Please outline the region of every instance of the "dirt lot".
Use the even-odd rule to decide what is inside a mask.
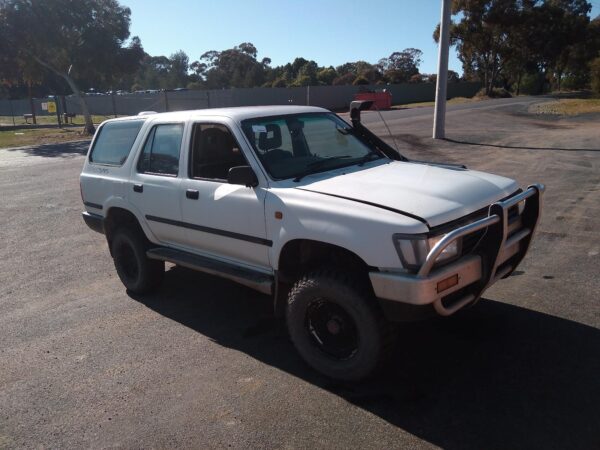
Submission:
[[[388,371],[378,379],[354,386],[330,382],[309,370],[295,353],[280,323],[271,317],[268,298],[227,281],[172,267],[159,294],[141,298],[128,296],[116,276],[103,237],[87,229],[82,222],[78,178],[86,145],[75,143],[0,152],[0,448],[76,448],[80,447],[343,448],[600,448],[600,115],[564,118],[529,113],[533,98],[450,106],[447,141],[431,141],[431,108],[384,112],[403,152],[414,158],[456,162],[516,178],[520,183],[541,182],[547,185],[543,221],[530,254],[513,277],[494,286],[477,306],[450,318],[402,326],[400,346]],[[381,136],[386,132],[372,112],[364,117]]]

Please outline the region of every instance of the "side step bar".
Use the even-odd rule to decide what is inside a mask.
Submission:
[[[146,252],[148,258],[158,260],[170,262],[185,267],[229,279],[236,282],[266,294],[272,294],[274,277],[264,273],[207,257],[197,255],[187,252],[170,248],[160,247],[151,249]]]

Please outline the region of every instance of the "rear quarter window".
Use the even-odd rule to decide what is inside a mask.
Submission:
[[[145,120],[128,120],[124,121],[109,122],[103,125],[99,130],[89,157],[89,161],[93,163],[121,166],[125,162],[131,150],[133,144]]]

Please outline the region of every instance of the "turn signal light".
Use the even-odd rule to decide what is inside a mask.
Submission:
[[[456,274],[443,280],[437,283],[437,292],[439,293],[444,291],[458,284],[459,280],[458,274]]]

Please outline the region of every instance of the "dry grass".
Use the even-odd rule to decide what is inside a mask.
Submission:
[[[586,99],[560,99],[555,101],[532,106],[532,112],[538,114],[566,115],[571,116],[590,113],[600,113],[600,99],[588,98]]]
[[[81,135],[81,130],[77,128],[60,129],[50,128],[44,129],[28,129],[0,131],[0,149],[5,148],[25,146],[47,144],[65,142],[86,139],[86,136]]]
[[[57,119],[55,115],[40,115],[36,117],[37,124],[42,125],[57,125]],[[13,126],[13,116],[0,116],[0,126]],[[92,115],[93,124],[99,124],[104,121],[115,117],[114,116]],[[26,122],[22,115],[20,116],[14,116],[14,125],[25,125]],[[83,115],[77,115],[73,121],[73,125],[83,125],[84,123]],[[28,121],[30,125],[33,121],[29,119]]]
[[[435,101],[430,101],[428,102],[421,102],[405,104],[397,105],[392,106],[393,109],[416,108],[425,107],[430,107],[435,105]],[[447,101],[447,104],[459,104],[472,102],[481,100],[477,98],[455,97]]]

